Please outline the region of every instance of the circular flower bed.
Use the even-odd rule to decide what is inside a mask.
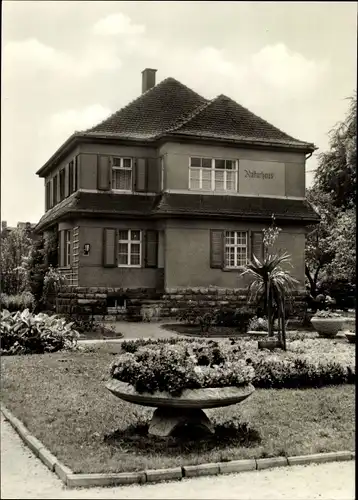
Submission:
[[[122,346],[123,351],[114,362],[111,369],[111,377],[134,386],[138,393],[163,391],[178,397],[184,389],[195,389],[234,386],[241,387],[251,383],[257,388],[287,388],[318,387],[335,384],[355,383],[355,353],[350,344],[318,338],[300,338],[288,340],[286,352],[280,350],[272,352],[266,350],[258,351],[256,341],[232,339],[215,341],[206,339],[168,339],[123,341]]]

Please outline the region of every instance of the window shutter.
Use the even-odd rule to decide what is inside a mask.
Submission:
[[[73,192],[77,191],[79,183],[78,182],[78,178],[80,167],[79,168],[80,162],[80,157],[78,154],[74,159],[74,167],[73,188]]]
[[[64,267],[65,263],[65,231],[60,231],[59,234],[59,251],[60,257],[59,261],[60,267]]]
[[[56,176],[57,182],[57,194],[56,203],[59,203],[61,200],[61,194],[60,177],[60,173],[58,172]]]
[[[221,230],[210,230],[210,268],[223,268],[224,264],[224,232]]]
[[[158,231],[154,230],[147,230],[145,237],[145,256],[144,263],[145,267],[150,268],[158,268]]]
[[[52,208],[53,206],[53,181],[51,178],[48,183],[49,185],[49,208]]]
[[[134,190],[138,192],[143,192],[147,190],[147,160],[144,158],[137,158],[135,163],[134,186]]]
[[[264,248],[263,241],[263,232],[252,232],[251,235],[251,259],[253,255],[261,261],[262,261],[264,252],[263,253]]]
[[[105,156],[97,155],[97,186],[98,190],[102,190],[107,191],[110,189],[111,178],[110,173],[110,156]]]
[[[66,199],[68,197],[70,193],[69,178],[69,164],[67,164],[65,168],[65,184],[64,195]]]
[[[117,230],[110,228],[104,228],[103,233],[103,267],[116,267],[117,263]]]
[[[154,192],[156,193],[160,191],[160,165],[159,158],[148,158],[147,161],[147,180],[148,178],[147,191],[150,192]]]
[[[50,207],[49,192],[49,187],[50,185],[48,181],[45,185],[45,208],[46,212]]]
[[[52,179],[52,206],[55,206],[57,203],[57,175],[55,175]]]

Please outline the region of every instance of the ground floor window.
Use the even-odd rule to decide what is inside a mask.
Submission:
[[[118,267],[141,267],[141,255],[142,235],[140,230],[119,230],[118,251]]]
[[[225,267],[230,268],[237,268],[243,266],[247,264],[248,256],[248,233],[241,231],[225,231]]]

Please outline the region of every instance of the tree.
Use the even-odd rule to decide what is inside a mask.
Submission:
[[[347,209],[355,207],[356,203],[356,163],[357,158],[356,149],[356,143],[357,129],[356,125],[357,117],[357,98],[356,93],[349,100],[349,109],[344,121],[337,124],[330,132],[330,147],[329,151],[321,153],[318,157],[319,161],[315,174],[314,181],[314,185],[318,187],[321,192],[329,195],[334,206],[343,209]]]
[[[15,228],[5,235],[2,235],[1,240],[0,258],[1,272],[1,291],[8,295],[12,295],[19,294],[25,290],[27,285],[26,262],[31,251],[32,243],[28,230],[25,229]]]
[[[319,223],[308,227],[308,232],[306,240],[305,255],[305,275],[308,280],[310,289],[310,294],[314,299],[318,292],[318,283],[327,265],[332,262],[334,255],[334,251],[328,243],[329,238],[336,221],[337,211],[331,203],[329,195],[320,191],[317,187],[307,190],[306,195],[307,199],[313,206],[319,214],[321,218]]]
[[[356,275],[355,270],[356,250],[355,246],[356,224],[355,206],[356,186],[356,129],[357,103],[355,94],[350,100],[349,109],[345,120],[334,127],[330,133],[330,150],[319,155],[319,164],[315,174],[313,187],[307,191],[306,196],[309,202],[315,207],[321,218],[320,223],[309,227],[306,243],[306,252],[305,273],[309,284],[311,297],[316,298],[320,282],[328,282],[333,283],[339,281],[347,283],[354,283]]]

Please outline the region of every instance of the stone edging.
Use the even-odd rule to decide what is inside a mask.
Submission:
[[[107,473],[75,474],[71,469],[60,462],[38,439],[31,435],[26,427],[2,404],[1,411],[6,419],[20,436],[24,442],[43,463],[62,480],[65,485],[71,488],[82,487],[98,487],[121,485],[138,484],[177,480],[184,478],[233,473],[256,470],[261,470],[275,467],[299,465],[304,465],[337,461],[355,460],[355,452],[346,451],[325,453],[301,456],[235,460],[226,462],[184,466],[166,469],[148,470],[138,472],[118,473]]]

